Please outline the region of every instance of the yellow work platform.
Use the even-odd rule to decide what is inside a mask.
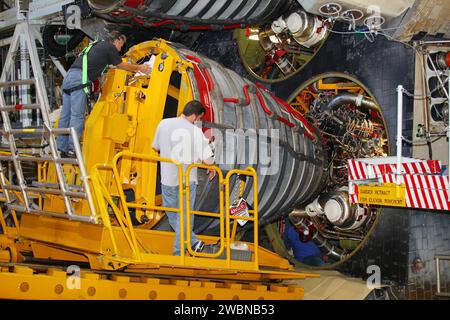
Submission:
[[[111,272],[87,270],[81,270],[78,278],[74,275],[67,275],[66,269],[46,266],[17,264],[0,264],[0,281],[2,285],[0,289],[0,299],[22,299],[45,300],[52,299],[70,300],[74,299],[105,300],[153,300],[157,299],[170,300],[213,300],[217,299],[228,300],[273,300],[277,299],[290,300],[302,299],[304,294],[303,289],[293,285],[288,286],[275,284],[267,285],[229,281],[216,281],[196,279],[187,280],[172,278],[158,278],[136,273],[128,274],[121,272]]]

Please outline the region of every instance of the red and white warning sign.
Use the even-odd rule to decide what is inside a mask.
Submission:
[[[437,160],[424,160],[409,158],[402,158],[401,169],[401,173],[397,175],[397,157],[381,157],[379,158],[348,159],[349,181],[349,195],[351,203],[360,203],[385,206],[394,206],[424,209],[444,210],[449,211],[450,207],[449,194],[449,175],[442,175],[442,163]]]
[[[246,202],[245,199],[241,198],[238,202],[237,205],[234,205],[230,206],[230,213],[232,216],[236,216],[249,217],[248,207]],[[248,221],[249,220],[237,220],[240,226],[244,226]]]

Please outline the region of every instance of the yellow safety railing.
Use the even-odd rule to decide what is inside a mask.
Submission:
[[[244,170],[234,169],[228,172],[225,178],[225,208],[227,209],[226,220],[226,237],[227,245],[226,243],[227,254],[226,252],[227,260],[227,266],[230,267],[231,263],[231,240],[234,240],[234,234],[233,237],[230,234],[230,220],[233,220],[234,225],[233,226],[234,231],[237,227],[237,220],[245,220],[253,222],[254,226],[254,237],[253,242],[254,258],[253,260],[255,269],[258,270],[259,268],[258,245],[258,208],[257,175],[255,169],[252,167],[248,167]],[[229,210],[230,206],[230,202],[229,198],[230,194],[230,178],[234,175],[241,175],[248,176],[253,178],[253,199],[254,201],[252,210],[248,210],[250,217],[236,216],[231,216]],[[235,234],[235,231],[232,233]]]
[[[211,166],[200,164],[190,164],[183,175],[182,165],[174,160],[157,156],[140,154],[124,151],[116,155],[111,165],[101,164],[94,166],[91,172],[91,178],[96,202],[101,218],[111,237],[114,254],[119,254],[108,210],[109,205],[136,259],[140,260],[140,247],[146,248],[135,231],[131,221],[129,208],[165,212],[177,212],[179,216],[180,254],[180,263],[185,264],[186,249],[190,256],[208,258],[216,258],[223,254],[226,247],[226,266],[231,267],[231,253],[230,246],[234,239],[235,231],[230,236],[230,225],[232,219],[234,224],[233,229],[236,229],[237,220],[246,220],[254,222],[254,264],[258,269],[258,219],[257,212],[258,208],[257,191],[257,178],[256,171],[250,167],[244,170],[231,170],[224,179],[221,170],[216,166]],[[179,184],[178,190],[179,202],[178,208],[168,208],[161,206],[127,202],[123,189],[118,168],[119,159],[132,158],[138,160],[154,162],[165,162],[177,165]],[[218,177],[219,189],[219,213],[191,210],[190,205],[189,175],[193,168],[200,168],[215,171]],[[191,236],[189,231],[191,227],[190,215],[195,215],[220,219],[220,246],[218,251],[213,253],[199,252],[194,252],[191,247]],[[231,177],[236,174],[248,176],[253,178],[254,206],[253,210],[248,210],[250,217],[238,217],[230,216],[229,185]],[[120,207],[115,203],[111,194],[100,175],[100,170],[109,170],[113,175],[113,181],[119,195]],[[186,200],[186,210],[184,202],[184,195]],[[183,187],[183,177],[186,183]]]
[[[163,158],[156,156],[140,154],[125,151],[117,154],[114,158],[111,165],[103,164],[99,164],[94,167],[91,175],[97,202],[100,210],[103,221],[108,221],[105,225],[108,229],[112,240],[114,253],[117,249],[107,208],[105,204],[101,199],[104,198],[111,207],[114,214],[128,243],[132,250],[135,258],[141,260],[139,245],[147,251],[144,244],[138,237],[132,224],[129,209],[132,208],[157,211],[183,212],[183,203],[181,200],[178,208],[168,208],[161,206],[155,206],[144,204],[131,203],[127,202],[120,178],[118,167],[118,163],[121,158],[132,158],[145,161],[158,162],[167,162],[176,165],[178,170],[180,184],[182,187],[182,169],[181,164],[171,159]],[[120,202],[123,212],[120,209],[114,202],[107,188],[102,181],[99,170],[112,170],[114,180],[118,193]],[[184,259],[184,242],[181,242],[181,258]],[[179,198],[183,199],[183,193],[182,188],[179,188]],[[180,225],[184,224],[182,213],[180,216]],[[180,230],[180,239],[184,234],[184,230]]]
[[[224,249],[224,244],[225,240],[224,233],[224,198],[222,188],[224,182],[223,175],[221,171],[218,167],[201,164],[190,164],[186,169],[185,175],[186,187],[186,215],[188,218],[186,222],[186,229],[188,230],[187,241],[187,249],[189,253],[193,256],[214,258],[219,257],[222,253]],[[193,168],[201,168],[209,170],[214,170],[218,176],[219,188],[219,213],[215,213],[191,210],[190,201],[190,173]],[[195,252],[192,250],[190,229],[190,218],[192,214],[220,219],[220,246],[219,251],[215,253]]]

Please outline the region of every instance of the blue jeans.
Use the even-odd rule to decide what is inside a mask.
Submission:
[[[80,141],[83,130],[85,118],[85,112],[87,104],[87,97],[82,88],[69,94],[63,93],[63,104],[58,125],[58,128],[67,128],[74,127]],[[64,79],[62,89],[69,89],[82,84],[82,69],[70,69]],[[68,135],[59,135],[57,138],[57,146],[59,150],[66,152],[75,150],[74,149],[72,138]]]
[[[178,186],[167,186],[162,184],[162,196],[163,206],[169,208],[179,208],[179,193]],[[169,220],[169,222],[175,233],[174,247],[173,254],[175,257],[180,255],[179,214],[178,212],[170,212],[166,211],[166,214]],[[195,205],[196,189],[197,185],[194,183],[189,184],[190,196],[190,207],[192,211]],[[191,246],[195,244],[198,240],[193,230],[194,224],[194,215],[190,214],[190,234]],[[184,232],[185,238],[187,238],[186,219],[186,212],[184,209]],[[183,206],[186,207],[186,201],[184,201]]]

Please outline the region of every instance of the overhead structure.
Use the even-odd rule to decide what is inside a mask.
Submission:
[[[177,26],[183,28],[184,23],[191,25],[206,26],[216,28],[243,24],[248,25],[261,23],[274,18],[289,7],[294,2],[291,0],[274,0],[252,1],[241,0],[221,1],[203,1],[185,0],[163,1],[129,0],[125,1],[121,0],[112,1],[98,0],[86,0],[96,16],[105,19],[116,22],[122,22],[133,23],[145,26],[157,26],[168,25]],[[191,29],[188,25],[185,29]],[[198,28],[191,28],[194,30]]]

